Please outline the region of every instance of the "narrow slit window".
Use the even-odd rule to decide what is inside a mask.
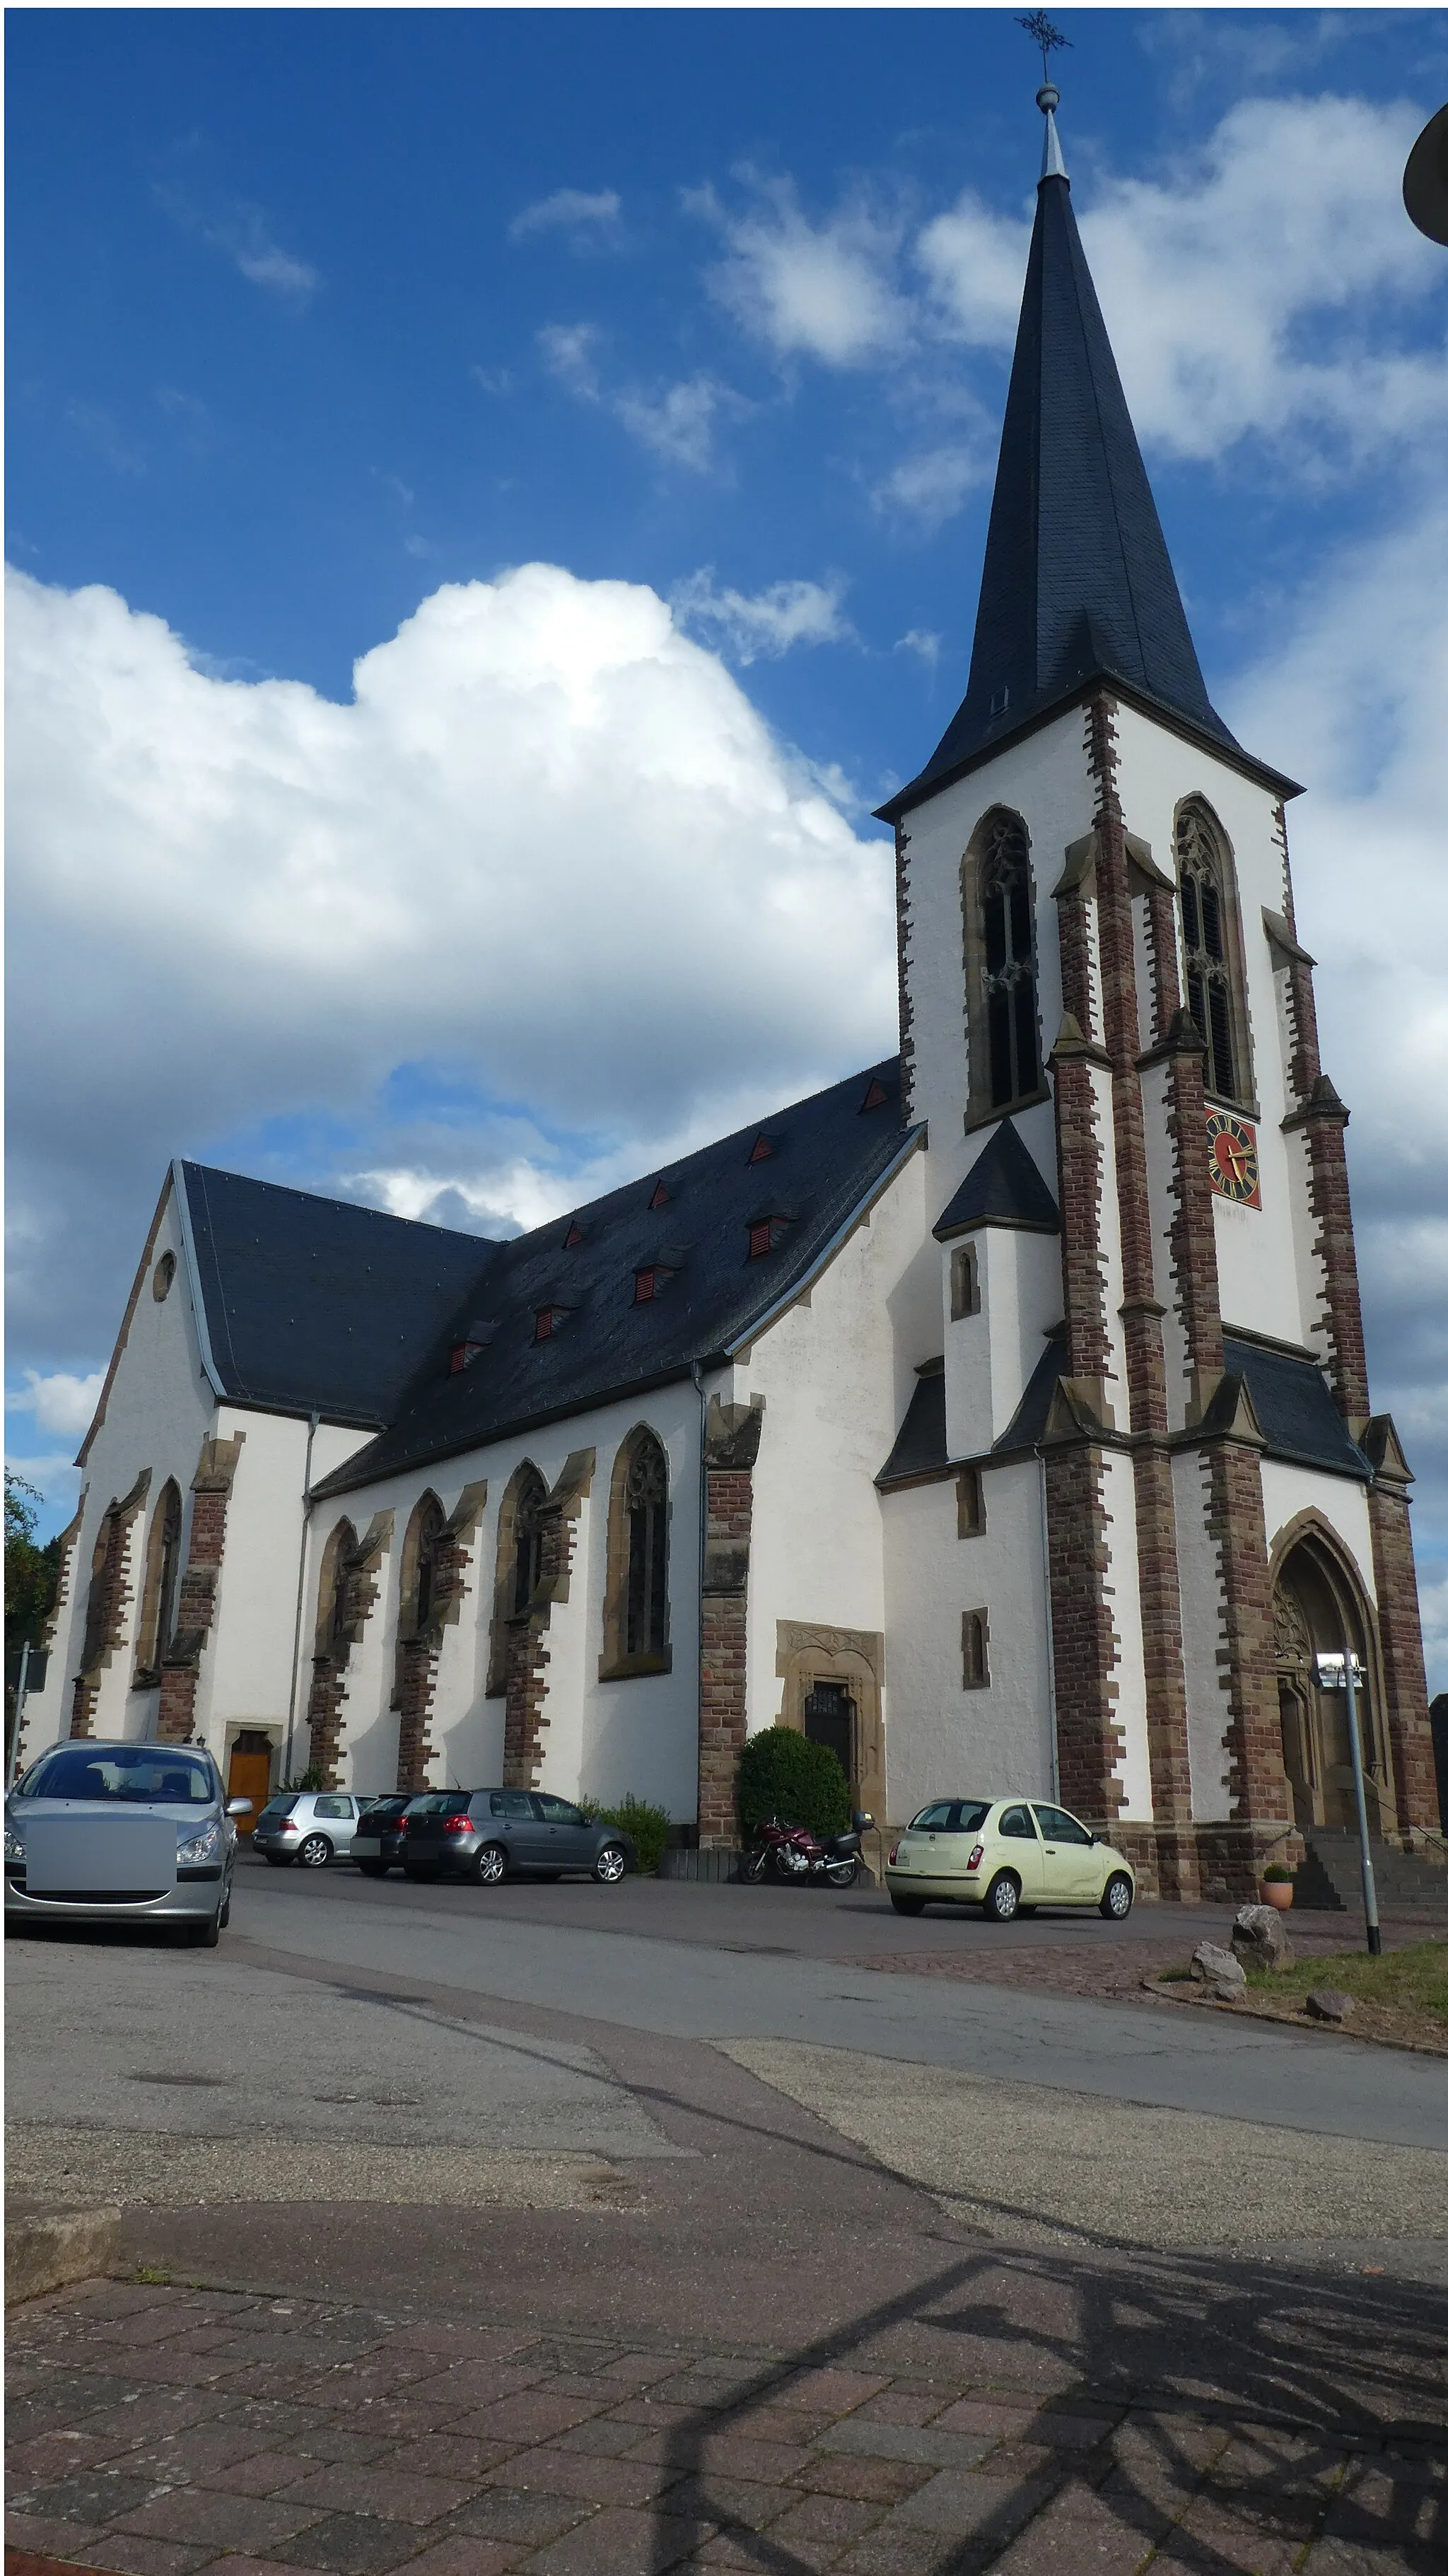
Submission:
[[[956,1481],[957,1503],[957,1536],[962,1540],[983,1535],[985,1531],[985,1509],[983,1483],[979,1468],[969,1467],[959,1471]]]
[[[950,1264],[951,1320],[960,1320],[980,1313],[980,1289],[977,1251],[973,1244],[965,1243],[953,1248]]]
[[[988,1657],[988,1614],[984,1609],[965,1611],[962,1618],[962,1686],[967,1689],[987,1687],[989,1680]]]

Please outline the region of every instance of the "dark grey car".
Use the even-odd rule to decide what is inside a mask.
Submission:
[[[516,1873],[557,1879],[565,1874],[589,1874],[604,1885],[615,1885],[637,1862],[631,1837],[569,1801],[547,1793],[500,1789],[430,1793],[416,1798],[408,1812],[403,1858],[405,1874],[414,1881],[458,1876],[489,1887]]]

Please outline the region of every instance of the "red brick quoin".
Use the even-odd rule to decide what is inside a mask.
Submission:
[[[698,1833],[700,1848],[730,1848],[738,1843],[737,1786],[739,1760],[747,1730],[747,1609],[753,1497],[752,1480],[763,1427],[763,1404],[727,1405],[710,1398],[704,1439],[705,1537],[700,1640]]]

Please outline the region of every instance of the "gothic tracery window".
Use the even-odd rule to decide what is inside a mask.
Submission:
[[[667,1552],[668,1486],[666,1457],[658,1440],[647,1432],[635,1444],[628,1468],[625,1497],[628,1520],[628,1564],[625,1650],[629,1655],[662,1653],[667,1633]]]
[[[155,1677],[173,1636],[181,1562],[182,1502],[175,1480],[166,1481],[153,1516],[148,1542],[141,1616],[139,1625],[136,1684],[142,1686]]]
[[[1203,1077],[1207,1093],[1244,1104],[1250,1096],[1243,997],[1233,935],[1230,858],[1209,811],[1194,798],[1182,806],[1177,817],[1176,852],[1179,875],[1187,1007],[1206,1048]]]
[[[966,921],[967,1017],[970,1042],[970,1119],[986,1118],[1040,1094],[1042,1075],[1038,1014],[1033,892],[1028,837],[1020,816],[998,807],[987,814],[973,836],[962,871]]]
[[[512,1615],[520,1617],[526,1614],[542,1574],[542,1543],[541,1512],[546,1499],[546,1490],[540,1473],[530,1468],[520,1482],[514,1499],[512,1527]]]

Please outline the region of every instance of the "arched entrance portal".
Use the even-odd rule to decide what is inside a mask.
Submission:
[[[1356,1810],[1347,1708],[1345,1656],[1350,1649],[1363,1756],[1369,1825],[1376,1832],[1395,1825],[1395,1803],[1382,1719],[1371,1618],[1355,1574],[1327,1537],[1311,1531],[1298,1538],[1283,1557],[1276,1574],[1273,1603],[1282,1748],[1295,1822],[1300,1827],[1356,1827]]]

